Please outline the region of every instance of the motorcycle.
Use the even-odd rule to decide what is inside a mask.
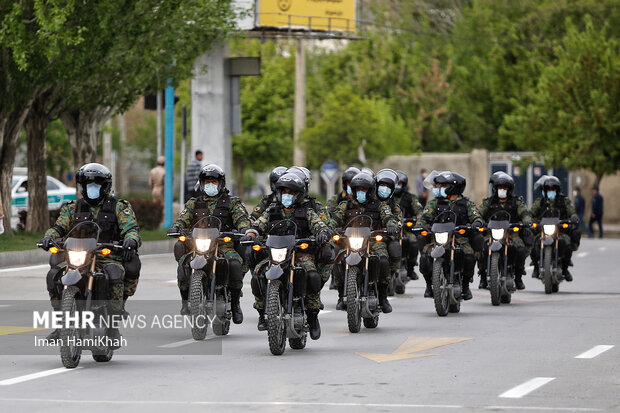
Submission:
[[[93,358],[96,362],[107,362],[111,360],[115,349],[120,348],[119,339],[111,336],[112,323],[107,293],[108,281],[105,274],[96,270],[96,259],[98,252],[105,256],[111,254],[113,250],[122,250],[122,246],[117,243],[98,243],[101,227],[93,222],[88,221],[77,224],[62,240],[55,241],[49,251],[53,254],[58,254],[59,265],[63,270],[63,274],[55,288],[62,288],[62,297],[60,310],[64,316],[68,316],[60,331],[60,352],[62,364],[66,368],[78,367],[83,350],[90,350]],[[78,320],[86,320],[90,318],[93,323],[82,323],[81,328]],[[76,320],[72,326],[68,325],[70,320]],[[39,242],[36,247],[44,248]]]
[[[432,285],[435,308],[438,316],[446,316],[449,312],[456,313],[460,312],[460,302],[462,298],[462,259],[458,266],[454,256],[460,251],[460,247],[455,243],[456,235],[466,235],[471,229],[471,225],[456,226],[456,214],[451,211],[446,211],[437,216],[430,230],[420,229],[415,230],[425,237],[432,235],[434,244],[430,255],[433,259],[432,272]]]
[[[295,264],[296,253],[310,253],[315,243],[314,237],[304,238],[298,238],[294,235],[281,235],[283,227],[289,233],[296,234],[297,226],[293,220],[284,220],[274,223],[264,243],[259,240],[246,242],[253,244],[252,249],[256,252],[264,250],[268,253],[268,258],[256,271],[259,278],[266,279],[266,313],[268,340],[270,350],[273,355],[282,355],[286,347],[286,339],[288,338],[289,346],[293,349],[303,349],[306,345],[309,328],[306,315],[304,299],[306,291],[306,284],[307,276],[304,268]]]
[[[511,294],[516,291],[515,282],[515,253],[511,241],[511,233],[517,233],[524,227],[520,224],[511,224],[511,218],[509,213],[505,211],[497,211],[490,218],[485,231],[491,234],[487,257],[487,284],[491,294],[491,301],[492,305],[497,306],[501,303],[508,304],[511,302]]]
[[[377,328],[380,310],[378,295],[378,281],[380,268],[379,257],[370,251],[370,243],[371,239],[381,243],[385,237],[385,231],[372,231],[372,220],[369,216],[361,215],[350,220],[347,224],[343,235],[335,235],[334,240],[338,241],[344,237],[347,247],[341,251],[336,259],[339,263],[344,257],[345,273],[344,280],[348,327],[350,332],[356,333],[360,331],[362,320],[365,328]]]
[[[201,219],[189,230],[168,234],[168,236],[176,237],[191,249],[191,256],[190,265],[192,272],[190,277],[189,306],[192,321],[191,333],[194,340],[204,340],[210,322],[214,335],[223,336],[229,334],[230,322],[232,316],[230,291],[228,287],[229,281],[228,262],[226,258],[219,255],[219,247],[220,241],[228,243],[243,235],[230,232],[221,232],[221,222],[217,217],[209,216]]]
[[[543,215],[539,222],[532,224],[533,228],[543,227],[540,236],[540,248],[539,271],[539,276],[544,286],[546,295],[559,291],[559,283],[564,280],[564,276],[562,272],[562,257],[559,256],[559,234],[560,228],[564,229],[568,229],[571,224],[571,220],[561,220],[559,211],[552,209],[548,209]]]

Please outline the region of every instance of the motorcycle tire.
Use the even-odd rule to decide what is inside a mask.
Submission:
[[[200,269],[192,273],[190,280],[189,303],[190,315],[194,321],[192,324],[191,332],[194,340],[204,340],[207,334],[208,326],[205,302],[206,298],[203,284],[206,280],[206,273]]]
[[[500,306],[501,297],[500,272],[499,253],[493,252],[490,259],[489,278],[489,287],[491,298],[491,302],[493,306]]]
[[[273,355],[283,355],[286,345],[286,328],[284,324],[283,310],[280,298],[280,288],[281,282],[278,280],[273,280],[268,286],[267,304],[266,311],[267,324],[269,348]]]
[[[447,316],[449,309],[449,305],[450,299],[448,291],[446,287],[447,281],[443,273],[443,262],[440,258],[433,262],[432,275],[432,285],[434,298],[434,302],[436,311],[439,316]]]
[[[358,285],[357,281],[359,269],[356,267],[350,267],[348,272],[346,289],[347,317],[348,328],[351,333],[358,333],[361,328],[361,309],[358,297]]]
[[[73,314],[80,311],[80,306],[78,302],[80,292],[77,286],[70,286],[63,291],[61,306],[61,310],[63,314]],[[78,366],[81,358],[82,348],[79,346],[74,346],[64,345],[60,347],[61,360],[64,367],[70,369]],[[79,329],[62,328],[60,332],[60,337],[63,343],[68,343],[70,338],[73,339],[80,339]]]
[[[93,352],[92,355],[93,359],[97,362],[108,362],[112,359],[114,350],[113,350],[109,348],[104,352]]]
[[[543,277],[543,282],[546,294],[551,294],[553,291],[553,286],[552,267],[551,263],[553,254],[553,250],[551,246],[547,246],[544,248],[543,265],[544,272]]]

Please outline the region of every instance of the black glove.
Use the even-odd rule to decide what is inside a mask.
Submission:
[[[387,227],[386,231],[388,235],[389,236],[393,238],[397,236],[399,232],[399,231],[398,227],[394,226],[390,226],[388,227]]]
[[[167,231],[167,235],[175,234],[180,233],[180,228],[176,225],[172,225]]]
[[[252,236],[248,235],[245,235],[240,238],[240,242],[244,242],[251,241],[254,239]]]
[[[574,224],[579,224],[579,218],[576,216],[572,216],[571,218],[571,222]]]
[[[472,223],[472,228],[476,231],[478,231],[483,225],[481,224],[483,223],[478,220],[477,220]]]
[[[326,230],[322,230],[317,236],[316,239],[319,244],[324,244],[328,242],[331,237],[330,236],[330,231]]]
[[[39,242],[42,244],[42,248],[47,251],[54,245],[53,243],[53,239],[50,237],[45,237]]]
[[[125,239],[123,242],[123,261],[128,262],[136,255],[138,246],[136,241],[132,239]]]

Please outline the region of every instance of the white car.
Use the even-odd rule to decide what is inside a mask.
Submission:
[[[11,195],[12,196],[11,213],[11,223],[14,227],[19,221],[18,212],[28,208],[28,191],[27,193],[28,177],[25,175],[13,175]],[[48,206],[49,210],[59,209],[65,202],[76,199],[76,189],[66,185],[54,177],[47,176],[47,184]]]

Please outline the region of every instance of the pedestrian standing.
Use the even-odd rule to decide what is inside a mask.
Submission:
[[[575,210],[579,218],[579,224],[580,226],[588,236],[591,236],[591,232],[586,226],[584,221],[585,207],[585,200],[581,194],[580,187],[576,187],[573,192]]]
[[[197,197],[200,193],[195,191],[195,186],[198,180],[199,176],[202,166],[203,153],[200,149],[195,152],[195,159],[190,162],[188,166],[186,171],[185,182],[185,203],[192,197]]]
[[[164,163],[165,159],[164,156],[159,156],[157,159],[157,166],[150,171],[149,178],[149,183],[152,193],[153,200],[161,206],[163,206],[164,202],[164,180],[165,172]]]
[[[424,168],[420,170],[420,175],[416,179],[416,188],[418,199],[423,208],[426,205],[428,197],[428,191],[424,184],[424,180],[427,176],[427,172]]]
[[[593,223],[598,223],[599,229],[599,238],[603,238],[603,229],[602,225],[603,213],[603,197],[600,195],[598,186],[595,185],[592,189],[592,211],[590,219],[589,224],[590,237],[593,237],[594,233],[593,227]]]

